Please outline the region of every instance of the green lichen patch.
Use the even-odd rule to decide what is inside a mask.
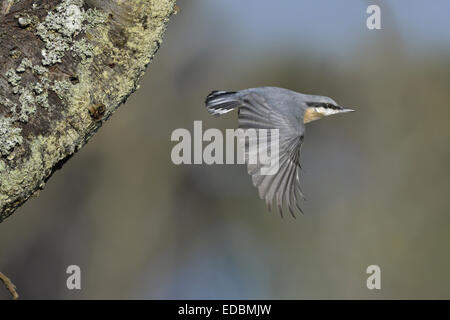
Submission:
[[[44,75],[44,74],[48,73],[48,69],[45,67],[41,65],[33,65],[32,68],[33,72],[38,75]]]
[[[73,48],[77,48],[76,54],[84,58],[92,56],[92,48],[86,45],[80,44],[74,41],[74,37],[81,32],[88,30],[97,24],[103,23],[107,17],[96,9],[88,9],[86,12],[83,7],[85,1],[81,0],[64,0],[55,10],[47,15],[44,21],[37,26],[36,33],[44,42],[45,46],[41,53],[43,57],[41,62],[45,66],[49,66],[57,63],[61,63],[66,52]]]
[[[23,142],[23,138],[21,134],[21,129],[13,126],[13,119],[4,117],[5,116],[0,115],[0,155],[5,157],[9,155],[11,150],[17,145],[19,145]]]
[[[38,63],[33,63],[32,59],[25,57],[19,49],[10,50],[10,57],[18,61],[16,67],[10,69],[5,73],[6,79],[10,86],[12,93],[17,96],[14,103],[5,97],[0,97],[0,104],[6,107],[8,118],[2,122],[4,128],[20,124],[26,124],[32,121],[37,109],[42,108],[50,112],[52,105],[49,100],[49,91],[53,91],[59,99],[58,103],[66,105],[71,91],[74,85],[63,77],[71,77],[64,73],[55,74],[48,69],[55,65],[61,64],[65,55],[69,52],[75,59],[72,64],[84,63],[93,57],[93,46],[85,37],[84,33],[90,30],[99,24],[106,21],[106,14],[94,9],[84,9],[84,0],[63,0],[39,22],[37,17],[27,13],[19,14],[15,16],[20,26],[32,30],[43,42],[43,47],[40,51],[42,58]],[[21,128],[13,129],[14,135],[2,137],[2,149],[1,156],[8,156],[16,146],[22,144],[24,137],[19,139],[15,136],[21,134]],[[53,98],[53,104],[57,102]],[[21,61],[19,57],[24,57]]]
[[[62,101],[66,100],[70,91],[72,87],[72,85],[69,81],[65,80],[61,80],[63,81],[54,81],[53,85],[51,88],[58,96]]]
[[[30,59],[26,58],[24,58],[19,65],[16,70],[17,73],[21,73],[25,72],[27,68],[31,68],[32,67],[32,63]]]
[[[80,39],[82,40],[77,41],[72,45],[71,50],[73,56],[81,58],[82,63],[86,63],[87,59],[93,56],[93,45],[90,43],[85,39]]]
[[[42,187],[55,169],[56,165],[79,150],[136,88],[139,79],[158,48],[169,18],[173,11],[174,0],[85,0],[46,0],[24,2],[23,11],[14,11],[21,17],[30,14],[31,24],[21,26],[18,20],[10,20],[4,29],[0,20],[0,40],[4,49],[0,56],[6,57],[6,64],[2,71],[12,69],[8,78],[0,79],[0,94],[9,100],[0,100],[0,153],[0,221],[8,216],[38,189]],[[29,41],[18,42],[10,41],[4,35],[10,31]],[[89,112],[92,106],[102,106],[101,112]]]
[[[45,87],[42,83],[38,82],[32,86],[33,92],[37,95],[39,95],[43,93],[46,88]]]
[[[35,98],[36,103],[41,107],[47,110],[51,107],[50,106],[48,99],[48,92],[46,91],[44,92]]]
[[[26,88],[24,89],[23,89],[21,94],[19,98],[20,104],[20,111],[17,116],[18,120],[24,123],[27,123],[29,119],[29,116],[35,113],[36,109],[35,96],[32,91]]]
[[[21,76],[17,74],[15,70],[11,69],[5,73],[7,80],[13,87],[18,87],[20,84],[21,80]]]
[[[49,86],[48,82],[45,78],[40,81],[22,87],[19,82],[14,82],[13,93],[17,94],[19,95],[18,104],[13,102],[5,97],[0,97],[0,104],[6,107],[11,115],[9,121],[12,123],[16,122],[27,123],[32,115],[36,112],[37,106],[40,106],[46,109],[49,107],[48,98],[48,92]],[[27,68],[33,69],[33,65],[27,65]],[[10,72],[12,79],[13,77],[14,72]],[[22,62],[19,67],[23,66]],[[57,85],[58,89],[61,85]]]

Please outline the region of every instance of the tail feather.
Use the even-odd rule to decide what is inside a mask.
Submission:
[[[218,116],[233,110],[235,108],[236,108],[242,105],[239,99],[236,95],[236,92],[218,91],[212,91],[207,97],[205,102],[208,112],[214,115]]]

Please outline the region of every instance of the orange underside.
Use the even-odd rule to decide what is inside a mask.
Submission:
[[[323,114],[316,112],[315,108],[307,108],[304,114],[304,122],[305,124],[321,118],[324,116]]]

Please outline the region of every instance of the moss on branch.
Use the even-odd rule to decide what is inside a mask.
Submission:
[[[0,0],[0,222],[10,214],[38,190],[44,187],[45,183],[57,167],[85,144],[89,139],[137,87],[138,82],[159,47],[170,16],[174,13],[174,0],[44,0],[40,1],[24,0]],[[94,117],[90,111],[93,105],[101,105],[103,110],[100,116]]]

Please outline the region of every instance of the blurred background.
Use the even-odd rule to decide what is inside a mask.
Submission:
[[[178,0],[179,14],[172,17],[162,46],[141,82],[141,87],[87,145],[50,179],[44,190],[0,226],[0,269],[14,281],[23,299],[212,299],[216,298],[257,299],[365,299],[450,298],[450,126],[450,21],[448,17],[450,2],[417,0],[377,1],[288,0],[284,1],[240,0]],[[302,204],[306,214],[295,219],[268,212],[242,165],[174,165],[171,161],[171,132],[178,127],[193,130],[193,120],[203,120],[203,128],[236,128],[236,112],[217,119],[208,115],[203,104],[205,96],[213,89],[233,90],[266,85],[284,87],[305,93],[330,96],[343,105],[357,109],[356,113],[328,118],[308,125],[302,155],[302,185],[308,201]],[[66,287],[66,267],[73,264],[80,265],[82,273],[82,291],[69,291]],[[380,4],[382,30],[368,30],[366,9],[369,4]],[[373,263],[381,267],[381,290],[368,290],[366,268]],[[4,288],[0,286],[0,298],[10,298]]]

